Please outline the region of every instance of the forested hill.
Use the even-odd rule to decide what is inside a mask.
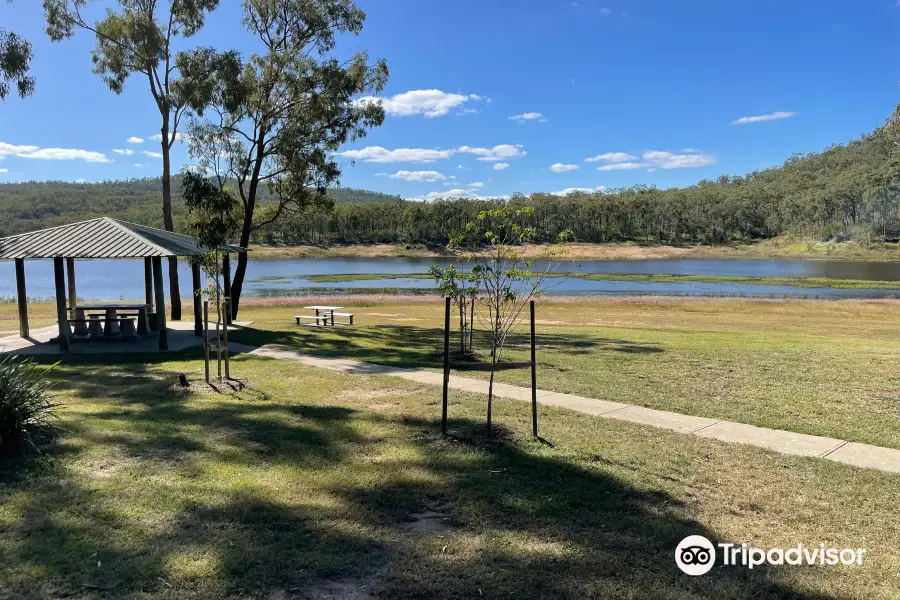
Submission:
[[[76,183],[52,181],[40,182],[8,183],[0,184],[0,237],[32,230],[51,227],[102,216],[113,216],[125,220],[158,227],[162,227],[161,190],[161,178],[144,178],[124,181],[110,181],[98,183]],[[347,188],[337,188],[329,191],[329,196],[337,203],[365,203],[398,201],[399,197],[372,191]],[[180,178],[174,178],[173,183],[173,211],[176,224],[183,224],[186,216],[181,193]]]
[[[833,146],[821,152],[790,157],[782,166],[735,177],[724,177],[684,188],[662,189],[640,186],[587,194],[513,196],[512,205],[533,204],[535,223],[540,241],[552,240],[562,229],[571,229],[578,242],[627,241],[678,243],[720,243],[795,234],[828,239],[874,240],[900,237],[900,180],[891,152],[900,139],[886,127],[847,144]],[[406,243],[445,244],[449,230],[461,228],[491,201],[462,199],[424,203],[368,191],[342,188],[328,192],[337,201],[333,209],[285,219],[256,232],[252,241],[294,243]],[[158,178],[91,184],[40,182],[0,185],[0,234],[5,235],[106,215],[156,226],[161,225],[161,186]],[[176,228],[183,228],[186,216],[177,180],[173,194]]]
[[[551,241],[563,229],[571,229],[576,240],[585,242],[635,241],[651,243],[704,243],[717,244],[795,234],[822,239],[869,241],[900,236],[900,199],[897,172],[891,151],[899,142],[892,129],[883,128],[847,144],[833,146],[818,153],[792,156],[780,167],[758,171],[742,176],[702,181],[693,186],[663,190],[642,186],[592,193],[575,193],[564,197],[548,194],[513,197],[512,206],[530,204],[535,209],[533,218],[539,241]],[[409,242],[431,244],[446,244],[448,230],[463,228],[485,205],[484,201],[458,199],[431,203],[399,202],[375,207],[355,204],[336,205],[334,210],[279,223],[259,233],[256,240],[310,243]]]

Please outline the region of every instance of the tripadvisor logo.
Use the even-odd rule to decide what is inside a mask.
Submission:
[[[718,556],[723,566],[744,567],[750,569],[763,565],[812,565],[835,566],[840,564],[845,566],[862,565],[865,548],[845,548],[841,549],[826,547],[824,543],[814,547],[798,544],[789,548],[771,548],[767,550],[742,544],[722,543],[715,545],[704,536],[693,535],[685,538],[677,546],[675,552],[675,560],[678,567],[685,573],[692,576],[700,576],[710,571],[715,564]]]

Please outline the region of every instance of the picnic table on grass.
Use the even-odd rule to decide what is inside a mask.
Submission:
[[[345,308],[341,306],[313,305],[302,307],[307,310],[314,310],[316,315],[298,315],[294,317],[298,325],[304,319],[313,320],[315,325],[321,324],[326,326],[328,325],[335,326],[335,316],[349,317],[349,325],[353,325],[353,319],[354,315],[349,313],[338,313],[334,312]],[[338,323],[346,325],[347,323]]]

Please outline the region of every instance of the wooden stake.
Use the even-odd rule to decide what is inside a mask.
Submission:
[[[206,383],[210,384],[209,363],[210,358],[209,353],[209,340],[208,335],[209,331],[208,318],[208,301],[203,301],[203,337],[204,357],[205,379]]]
[[[447,430],[448,406],[448,388],[450,367],[449,364],[450,328],[451,299],[448,295],[445,299],[445,320],[444,343],[444,360],[443,383],[442,418],[442,434],[446,436]]]
[[[231,292],[231,272],[230,257],[228,253],[224,253],[223,258],[223,287],[224,295],[226,299],[230,298]],[[224,321],[226,325],[230,325],[232,321],[232,316],[230,310],[230,302],[224,316]]]
[[[224,346],[223,348],[226,381],[230,379],[229,355],[228,342],[228,324],[226,321],[223,331]],[[224,307],[226,315],[230,314],[230,300],[226,297],[224,301]]]
[[[533,435],[536,439],[538,436],[538,424],[537,401],[536,372],[536,357],[535,334],[535,303],[532,299],[530,302],[530,330],[531,352],[531,376],[532,398],[532,415]]]

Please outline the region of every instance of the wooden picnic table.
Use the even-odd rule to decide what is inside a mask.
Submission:
[[[313,305],[303,307],[304,309],[311,310],[315,310],[316,317],[320,317],[320,312],[325,314],[330,317],[331,325],[334,326],[334,312],[345,307],[342,306]],[[325,323],[327,324],[327,320]]]
[[[106,327],[104,332],[106,336],[111,336],[120,333],[117,313],[120,311],[132,311],[137,312],[138,320],[136,331],[138,335],[148,335],[150,331],[148,325],[148,312],[152,305],[141,303],[104,303],[102,304],[92,304],[76,305],[73,310],[85,313],[98,312],[103,311]]]

